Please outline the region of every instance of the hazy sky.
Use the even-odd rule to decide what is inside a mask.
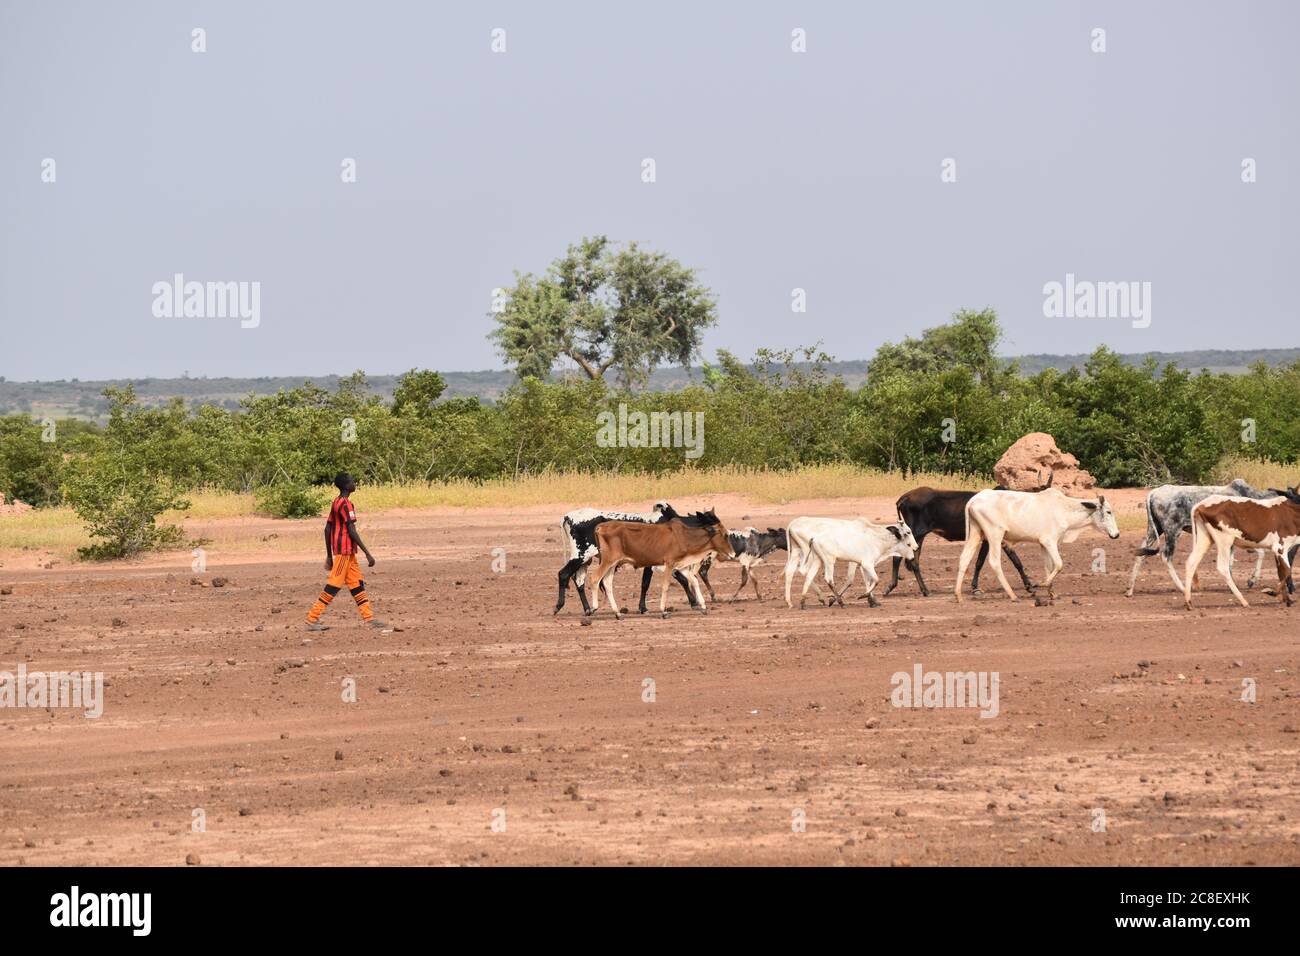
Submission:
[[[1300,256],[1300,56],[1300,3],[1284,2],[617,3],[44,2],[0,0],[0,374],[10,379],[392,372],[415,366],[457,370],[503,366],[486,338],[491,291],[518,270],[538,272],[583,234],[641,241],[691,264],[718,296],[720,320],[704,345],[740,353],[818,341],[839,358],[867,358],[879,344],[941,322],[957,308],[996,307],[1007,329],[1006,353],[1087,351],[1103,342],[1123,351],[1299,346],[1294,273]],[[260,325],[244,330],[237,319],[155,318],[152,285],[180,273],[188,280],[260,282]],[[1151,321],[1043,317],[1044,283],[1079,280],[1151,282]],[[791,289],[806,289],[807,313],[791,313]],[[357,183],[340,181],[343,158],[356,158]],[[793,29],[806,30],[807,53],[791,52]],[[1241,182],[1245,157],[1257,161],[1257,183]],[[193,28],[206,30],[206,53],[191,52]],[[643,158],[655,159],[657,182],[641,182]],[[492,53],[492,29],[505,29],[506,53]],[[944,159],[956,160],[957,182],[940,181]],[[1106,53],[1092,52],[1095,27],[1105,28]],[[42,182],[44,159],[55,159],[55,183]]]

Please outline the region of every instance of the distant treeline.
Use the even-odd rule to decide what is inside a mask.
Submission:
[[[15,414],[105,421],[111,405],[103,390],[131,385],[140,403],[147,406],[162,406],[179,396],[191,407],[208,404],[234,410],[249,396],[268,396],[303,385],[305,376],[279,376],[275,377],[210,377],[148,378],[83,381],[10,382],[0,378],[0,415]],[[1212,350],[1118,354],[1121,363],[1138,368],[1151,358],[1161,367],[1170,364],[1182,370],[1243,374],[1256,363],[1279,369],[1300,360],[1300,349],[1263,349],[1255,350]],[[498,401],[517,381],[514,373],[506,369],[463,372],[442,372],[447,398],[474,398],[490,403]],[[1028,376],[1052,367],[1062,371],[1083,367],[1090,356],[1084,354],[1033,354],[1000,360]],[[649,391],[676,391],[703,383],[703,367],[661,367],[650,374]],[[822,366],[827,376],[840,378],[853,390],[865,384],[870,360],[831,361]],[[367,380],[369,391],[384,401],[391,401],[398,384],[398,375],[371,375]],[[344,376],[325,375],[309,379],[313,384],[332,392]],[[576,370],[567,373],[561,369],[552,376],[552,381],[577,380],[582,377]],[[796,363],[798,371],[811,372],[810,363]]]
[[[1195,373],[1149,360],[1137,367],[1101,347],[1079,367],[1026,374],[994,353],[999,334],[995,315],[963,312],[949,325],[880,349],[857,388],[835,375],[825,354],[760,351],[749,364],[723,351],[695,383],[674,391],[622,392],[600,379],[577,381],[525,379],[507,388],[493,405],[472,397],[448,397],[445,377],[434,371],[414,370],[398,377],[389,397],[381,398],[360,371],[328,388],[307,384],[241,400],[237,408],[188,405],[181,396],[160,407],[146,407],[132,385],[105,390],[110,413],[104,426],[66,420],[51,427],[22,414],[0,418],[0,492],[42,506],[67,501],[106,542],[91,553],[112,557],[175,540],[176,530],[156,529],[154,516],[184,505],[184,493],[200,486],[256,493],[268,514],[287,516],[318,514],[335,473],[346,468],[365,482],[418,482],[522,476],[557,470],[657,473],[688,467],[739,466],[765,470],[838,462],[890,469],[988,474],[1009,444],[1030,431],[1048,432],[1107,488],[1167,481],[1207,482],[1225,455],[1294,463],[1300,455],[1300,361],[1278,369],[1259,363],[1244,374]]]

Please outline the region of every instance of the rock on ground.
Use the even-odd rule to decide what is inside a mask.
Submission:
[[[1018,491],[1037,491],[1046,487],[1050,475],[1052,486],[1066,494],[1078,497],[1095,495],[1095,481],[1088,472],[1080,468],[1076,457],[1060,450],[1051,435],[1039,432],[1025,435],[1010,446],[994,467],[994,475],[1000,487]]]

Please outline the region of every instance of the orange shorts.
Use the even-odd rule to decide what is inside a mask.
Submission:
[[[327,578],[326,584],[341,589],[351,590],[362,583],[362,577],[361,566],[356,553],[345,555],[335,555],[333,559],[333,566]]]

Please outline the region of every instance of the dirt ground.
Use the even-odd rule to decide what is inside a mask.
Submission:
[[[43,566],[29,554],[0,554],[0,670],[103,671],[107,683],[103,716],[37,708],[0,709],[0,864],[250,864],[1300,864],[1300,612],[1255,589],[1240,609],[1207,561],[1196,611],[1185,611],[1158,559],[1147,559],[1135,598],[1122,597],[1139,532],[1112,541],[1090,531],[1066,550],[1054,606],[993,593],[958,606],[951,592],[959,545],[928,539],[923,562],[934,595],[923,600],[909,578],[877,610],[850,598],[848,609],[787,610],[779,596],[783,552],[759,568],[765,594],[691,613],[675,588],[673,618],[601,615],[583,627],[576,599],[552,617],[561,548],[555,510],[405,512],[365,518],[362,530],[380,562],[366,577],[378,615],[401,629],[384,635],[362,627],[346,594],[326,613],[327,633],[305,634],[302,617],[323,583],[320,550],[209,553],[206,573],[192,574],[187,552],[112,567]],[[998,672],[998,716],[985,719],[976,708],[895,708],[891,674],[924,671]],[[880,498],[759,505],[721,496],[675,506],[715,503],[729,527],[780,525],[799,514],[888,516],[892,505]],[[722,598],[734,592],[739,569],[722,564],[711,576]],[[623,603],[635,602],[634,573],[617,576]],[[276,534],[287,522],[247,522],[249,533]],[[1104,548],[1107,574],[1090,573],[1096,548]],[[1032,577],[1042,575],[1036,549],[1023,549]],[[1112,496],[1131,514],[1141,496]],[[355,680],[356,702],[344,701],[345,679]]]

